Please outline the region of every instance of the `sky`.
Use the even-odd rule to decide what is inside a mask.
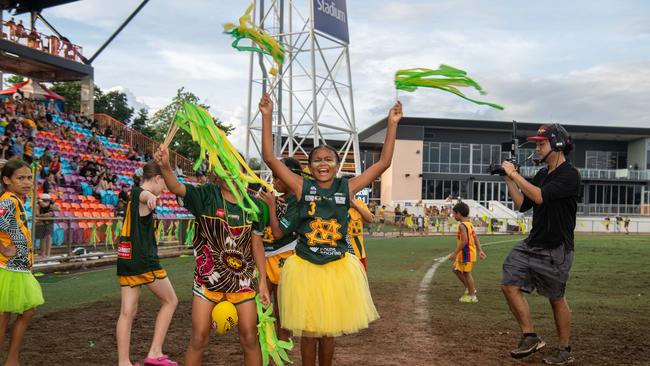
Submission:
[[[347,8],[356,122],[360,131],[384,117],[396,97],[392,82],[395,70],[414,67],[436,68],[440,64],[448,64],[465,70],[489,92],[483,99],[506,106],[505,111],[479,106],[437,90],[420,90],[414,93],[399,92],[406,117],[467,118],[485,120],[539,122],[650,127],[650,1],[584,0],[561,1],[473,0],[437,1],[414,0],[402,1],[348,0]],[[231,39],[222,33],[222,24],[238,19],[250,2],[237,0],[155,0],[150,2],[101,55],[94,61],[95,81],[103,90],[118,89],[127,93],[136,108],[145,106],[152,111],[169,103],[178,88],[185,87],[210,105],[212,114],[237,127],[234,144],[243,148],[247,102],[249,55],[231,49]],[[85,0],[45,10],[42,14],[63,34],[84,48],[84,54],[89,57],[141,2],[134,0]],[[40,31],[46,31],[44,24],[37,25]]]

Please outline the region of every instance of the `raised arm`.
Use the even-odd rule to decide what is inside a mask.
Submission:
[[[363,205],[358,204],[356,200],[351,198],[350,203],[351,203],[351,207],[357,210],[360,214],[364,223],[373,223],[375,218],[373,214]]]
[[[349,186],[350,194],[354,195],[362,189],[370,184],[385,171],[391,166],[396,137],[397,127],[403,115],[401,102],[398,101],[389,111],[385,141],[383,145],[379,161],[374,164],[358,176],[349,180]]]
[[[178,181],[170,165],[169,158],[169,152],[167,148],[161,145],[154,155],[154,159],[161,168],[162,176],[169,191],[176,195],[180,197],[184,197],[186,193],[186,189],[185,185]]]
[[[270,168],[274,175],[285,183],[296,195],[296,197],[301,197],[302,189],[302,177],[294,173],[283,163],[274,156],[273,149],[272,123],[273,103],[268,94],[265,93],[259,103],[259,109],[262,116],[262,156],[266,165]]]

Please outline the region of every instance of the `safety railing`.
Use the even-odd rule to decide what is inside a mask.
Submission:
[[[109,126],[114,136],[119,136],[124,142],[129,144],[133,148],[137,147],[138,153],[147,153],[152,157],[160,143],[129,127],[117,120],[105,114],[95,114],[95,119],[98,123],[101,131]],[[179,167],[185,175],[189,175],[193,176],[195,174],[193,168],[194,162],[191,160],[173,151],[170,151],[170,163],[172,167]]]
[[[89,257],[116,256],[123,222],[123,217],[88,218],[60,217],[44,217],[35,219],[34,249],[36,256],[36,263],[56,261],[62,262]],[[180,249],[190,246],[193,238],[194,218],[156,218],[154,222],[156,237],[159,248],[164,249],[169,248]],[[40,256],[46,234],[51,234],[52,251],[49,257]]]
[[[83,48],[71,42],[65,38],[60,38],[55,35],[48,35],[38,32],[34,29],[29,29],[24,26],[22,22],[16,23],[12,20],[2,22],[2,38],[10,41],[14,43],[29,47],[33,49],[70,60],[79,62],[83,62]]]

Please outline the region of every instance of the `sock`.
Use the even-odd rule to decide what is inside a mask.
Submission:
[[[537,334],[535,333],[523,333],[523,336],[526,337],[537,337]]]
[[[570,345],[564,348],[564,349],[569,352],[572,352],[572,349]]]

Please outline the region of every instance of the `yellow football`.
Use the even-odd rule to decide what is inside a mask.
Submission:
[[[215,330],[218,335],[222,335],[224,334],[233,328],[238,324],[238,316],[237,311],[235,307],[231,302],[227,301],[222,301],[215,306],[212,311],[212,324]]]

